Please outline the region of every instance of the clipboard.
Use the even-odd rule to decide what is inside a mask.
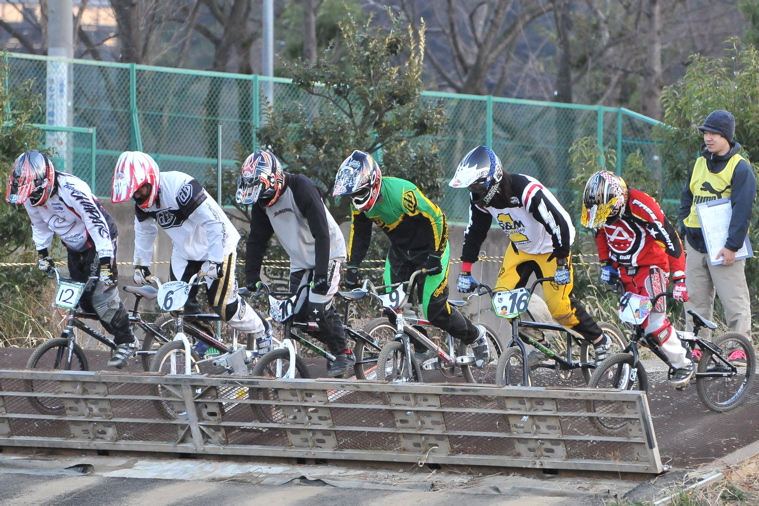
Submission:
[[[732,206],[729,198],[723,198],[700,203],[696,205],[697,212],[708,254],[711,265],[720,265],[724,263],[722,259],[717,260],[715,257],[724,246],[727,240],[730,221],[732,214]],[[735,260],[753,257],[753,252],[747,234],[742,247],[736,253]]]

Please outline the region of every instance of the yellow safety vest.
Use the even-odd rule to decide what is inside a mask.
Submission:
[[[731,182],[736,165],[744,158],[739,154],[735,154],[730,159],[724,169],[716,174],[709,171],[706,162],[706,158],[702,156],[698,158],[695,164],[689,187],[693,195],[693,197],[690,213],[683,221],[685,226],[689,228],[700,228],[700,223],[696,209],[697,204],[722,198],[726,198],[730,196],[732,192]]]

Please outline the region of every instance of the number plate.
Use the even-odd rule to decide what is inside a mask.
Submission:
[[[290,318],[293,314],[295,303],[295,296],[288,299],[279,299],[269,296],[269,314],[275,322],[281,323]]]
[[[515,318],[527,310],[530,298],[530,292],[524,288],[519,288],[508,291],[501,291],[493,293],[492,304],[496,315],[505,318]]]
[[[189,296],[190,286],[187,282],[181,281],[172,281],[162,284],[159,289],[157,297],[158,303],[162,311],[168,312],[171,311],[176,311],[183,308]]]
[[[383,307],[395,310],[398,309],[406,297],[406,295],[402,285],[399,285],[389,293],[379,296],[382,303]]]
[[[83,293],[85,284],[71,281],[60,281],[58,285],[54,305],[71,310],[75,310]]]
[[[641,325],[651,312],[653,308],[651,300],[647,297],[629,292],[627,292],[620,301],[619,315],[621,320],[628,323],[636,325]]]

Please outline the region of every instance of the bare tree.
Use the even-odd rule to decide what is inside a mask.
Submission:
[[[313,65],[317,60],[317,40],[316,23],[317,11],[321,2],[320,0],[302,0],[304,13],[303,28],[303,53],[304,59]]]
[[[517,58],[515,48],[527,26],[550,13],[555,3],[547,0],[536,0],[529,2],[514,0],[446,0],[444,8],[439,1],[432,7],[428,1],[416,0],[400,0],[399,7],[411,23],[419,24],[421,18],[428,19],[429,34],[428,39],[430,46],[440,45],[446,48],[440,51],[429,51],[427,55],[436,77],[444,83],[443,87],[459,93],[500,95],[510,80],[510,64]]]

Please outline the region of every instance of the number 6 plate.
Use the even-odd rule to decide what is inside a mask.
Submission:
[[[493,293],[492,304],[493,308],[497,316],[505,318],[515,318],[527,310],[530,297],[530,292],[524,288],[507,291],[501,291]]]
[[[189,296],[190,286],[187,282],[181,281],[173,281],[162,284],[158,291],[157,300],[162,311],[166,312],[179,310],[184,306]]]
[[[82,295],[85,284],[71,281],[60,281],[58,285],[54,305],[71,310],[77,309],[76,308]]]

